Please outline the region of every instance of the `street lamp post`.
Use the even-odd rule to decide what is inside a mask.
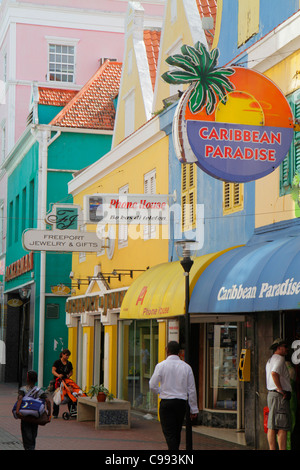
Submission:
[[[191,366],[191,354],[190,352],[191,328],[189,310],[190,290],[189,287],[189,274],[194,262],[198,249],[198,243],[194,240],[180,240],[175,243],[176,252],[184,271],[185,281],[185,361]],[[193,446],[192,437],[192,429],[189,406],[187,401],[186,418],[186,450],[192,451]]]

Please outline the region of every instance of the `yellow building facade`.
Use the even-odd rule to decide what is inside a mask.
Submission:
[[[282,173],[285,162],[273,172],[267,176],[257,181],[255,187],[255,199],[256,203],[255,220],[256,227],[270,224],[299,217],[297,205],[291,196],[292,182],[296,172],[300,170],[297,163],[297,156],[295,156],[289,164],[289,167],[285,170],[289,175],[289,182],[282,182],[283,177]],[[292,108],[299,99],[300,78],[298,78],[298,72],[300,57],[300,52],[297,50],[289,55],[283,60],[264,72],[264,74],[268,77],[281,89],[283,93],[288,99]],[[299,119],[297,108],[297,103],[293,110],[295,117]],[[299,138],[295,127],[295,139]],[[281,188],[282,183],[286,188]]]
[[[128,399],[128,378],[133,371],[128,355],[129,322],[119,322],[120,307],[124,296],[131,283],[144,271],[148,268],[168,260],[168,234],[164,232],[163,226],[123,225],[107,225],[85,224],[82,229],[88,231],[97,230],[98,235],[103,241],[102,252],[73,254],[72,275],[73,295],[67,302],[67,314],[69,330],[69,345],[72,355],[76,380],[87,390],[93,383],[103,381],[108,389],[116,396]],[[168,194],[168,138],[159,128],[159,118],[157,117],[147,123],[129,139],[125,140],[96,163],[75,177],[69,187],[75,203],[83,208],[85,217],[85,196],[104,194]],[[142,333],[148,341],[147,334]]]

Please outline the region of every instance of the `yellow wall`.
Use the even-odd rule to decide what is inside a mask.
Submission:
[[[295,214],[295,204],[290,195],[283,196],[279,197],[279,167],[275,171],[266,177],[256,181],[255,188],[256,213],[255,220],[255,226],[259,227],[277,222],[294,218]],[[283,94],[287,95],[299,88],[299,82],[297,83],[294,78],[296,72],[299,68],[300,52],[297,51],[264,73],[268,77],[280,88]]]
[[[166,359],[166,350],[165,350],[167,343],[167,321],[161,321],[158,323],[159,331],[159,345],[158,358],[158,362],[160,362]]]
[[[133,40],[132,35],[129,35],[126,45],[125,57],[127,57],[132,50],[132,72],[129,74],[128,67],[128,60],[123,62],[122,79],[122,86],[118,100],[117,119],[115,123],[113,145],[114,147],[125,138],[125,122],[126,118],[125,113],[125,97],[134,89],[135,100],[134,123],[134,130],[135,130],[142,126],[147,120],[145,110],[144,101],[137,65],[133,44]]]
[[[117,376],[116,372],[117,368],[117,353],[116,355],[117,347],[117,325],[112,325],[108,326],[105,326],[105,335],[109,336],[108,344],[109,344],[107,361],[108,361],[108,387],[109,392],[113,394],[116,398],[117,394]]]
[[[158,68],[158,75],[160,78],[162,74],[169,70],[169,66],[165,61],[170,55],[170,51],[176,44],[180,44],[180,48],[184,44],[193,45],[194,41],[191,33],[190,26],[187,21],[185,9],[182,1],[177,1],[177,19],[173,23],[171,20],[171,2],[167,0],[166,5],[165,19],[160,46],[160,56]],[[170,93],[170,85],[161,79],[157,79],[154,101],[154,110],[158,111],[163,108],[163,100],[174,93]],[[201,24],[200,19],[200,13],[199,16],[199,25]],[[183,89],[188,88],[185,85]]]
[[[240,46],[246,42],[250,38],[259,31],[259,20],[260,4],[260,0],[239,0],[238,11],[238,46]]]
[[[168,136],[163,138],[127,162],[111,171],[108,175],[101,178],[95,183],[88,186],[85,190],[74,196],[74,203],[83,206],[83,196],[98,193],[118,193],[120,188],[127,184],[129,185],[129,192],[133,194],[144,194],[144,174],[156,168],[156,194],[168,194]],[[110,273],[115,269],[145,269],[168,260],[168,238],[162,239],[161,238],[146,240],[142,238],[130,239],[130,225],[128,232],[128,246],[118,249],[118,227],[116,226],[115,252],[111,260],[105,254],[101,256],[91,253],[86,253],[86,261],[80,262],[78,253],[73,253],[72,264],[72,269],[75,278],[86,279],[94,274],[94,267],[100,263],[102,273]],[[105,325],[104,333],[109,347],[107,352],[108,388],[116,397],[117,391],[116,377],[117,361],[116,351],[117,337],[117,325],[109,326]],[[94,329],[90,327],[84,327],[83,334],[87,334],[87,364],[82,366],[86,368],[86,376],[87,390],[93,383],[93,369]],[[110,285],[111,289],[129,286],[141,272],[133,273],[133,279],[128,276],[122,276],[121,281],[112,278]],[[78,328],[69,328],[69,342],[75,361],[77,340],[76,333]],[[76,289],[75,295],[84,295],[88,285],[81,284],[80,290]],[[96,225],[87,226],[88,231],[96,230]],[[96,282],[92,291],[98,290]],[[136,234],[136,225],[132,228]],[[161,226],[157,234],[161,234]],[[141,232],[143,238],[143,226]]]
[[[83,330],[83,338],[86,334],[87,346],[87,350],[86,352],[87,358],[93,358],[94,348],[94,328],[90,327],[84,327]],[[86,370],[86,383],[87,389],[88,391],[90,387],[93,383],[93,361],[89,360],[87,361]]]
[[[156,168],[156,190],[157,194],[168,194],[168,137],[165,137],[120,167],[119,167],[74,197],[74,203],[82,206],[84,195],[88,195],[96,193],[118,193],[120,188],[128,183],[129,186],[129,192],[133,194],[140,194],[144,193],[144,174]],[[128,247],[118,249],[118,226],[115,226],[116,230],[115,252],[112,260],[109,260],[106,255],[98,256],[96,254],[86,253],[86,261],[79,262],[79,254],[73,253],[72,268],[75,280],[80,274],[81,278],[86,278],[93,275],[95,266],[100,263],[102,268],[102,272],[108,273],[112,272],[114,268],[125,269],[143,269],[168,260],[168,240],[154,239],[145,241],[141,238],[135,240],[130,238],[131,228],[134,235],[137,230],[136,226],[129,227],[128,234]],[[121,282],[112,278],[110,286],[112,289],[130,285],[132,279],[128,276],[122,276]],[[88,286],[81,286],[81,289],[76,291],[76,295],[82,295]],[[96,225],[92,226],[88,226],[86,230],[91,231],[96,229]],[[143,229],[141,226],[141,237],[143,236]],[[134,273],[134,279],[140,273]]]
[[[68,329],[68,349],[71,351],[71,355],[70,360],[72,363],[73,367],[73,371],[72,380],[76,381],[77,377],[76,376],[76,367],[77,347],[77,328],[73,327]]]

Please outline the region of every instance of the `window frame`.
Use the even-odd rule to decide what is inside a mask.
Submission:
[[[291,193],[294,178],[297,172],[300,174],[300,132],[294,132],[293,139],[288,153],[280,165],[279,184],[279,195],[280,197]],[[286,97],[289,104],[292,110],[295,119],[300,119],[300,88],[291,94]]]
[[[49,83],[71,84],[76,84],[76,79],[77,59],[76,61],[77,53],[77,45],[79,41],[78,39],[69,38],[51,37],[46,36],[47,44],[47,74],[46,76]],[[73,81],[63,80],[50,80],[50,74],[52,73],[50,70],[50,46],[52,45],[56,47],[61,46],[74,47],[73,77]],[[67,72],[66,75],[72,75]],[[63,75],[63,71],[59,74]],[[55,74],[56,72],[52,72]]]
[[[196,228],[196,221],[197,189],[197,168],[195,163],[183,163],[181,167],[181,222],[182,232],[186,232],[192,230]],[[187,204],[189,209],[188,220],[186,217],[186,208]]]
[[[223,182],[223,215],[231,214],[232,213],[242,211],[244,208],[244,183],[235,183]],[[238,188],[238,196],[236,196],[236,191]]]

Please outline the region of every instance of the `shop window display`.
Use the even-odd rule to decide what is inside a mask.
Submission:
[[[124,375],[125,377],[125,391],[126,399],[130,401],[133,407],[150,412],[157,412],[157,398],[149,390],[149,381],[151,377],[158,360],[158,327],[156,321],[150,320],[148,321],[133,321],[129,327],[129,342],[128,365],[124,364],[127,370]]]

